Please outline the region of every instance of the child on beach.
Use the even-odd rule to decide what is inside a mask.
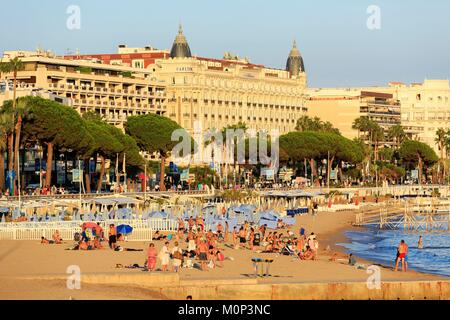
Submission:
[[[147,263],[148,271],[150,271],[150,272],[154,270],[156,265],[157,251],[156,251],[154,243],[150,243],[149,246],[147,253]]]

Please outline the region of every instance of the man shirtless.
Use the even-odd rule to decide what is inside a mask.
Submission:
[[[208,249],[209,249],[206,243],[206,241],[201,241],[198,245],[198,253],[201,264],[201,268],[203,272],[204,271],[206,270],[206,266],[208,255]]]
[[[408,247],[404,240],[401,240],[401,241],[398,247],[398,255],[396,261],[395,271],[399,270],[398,269],[399,262],[401,261],[402,265],[402,271],[407,271],[407,266],[404,264],[406,263],[405,259],[408,253]]]

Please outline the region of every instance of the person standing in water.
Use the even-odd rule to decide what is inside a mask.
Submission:
[[[400,261],[402,262],[402,271],[407,271],[407,268],[405,259],[408,253],[408,247],[404,240],[401,240],[401,241],[398,247],[398,253],[396,261],[395,270],[396,271],[398,270],[398,266]]]
[[[423,249],[423,238],[424,237],[420,236],[418,242],[418,249]]]

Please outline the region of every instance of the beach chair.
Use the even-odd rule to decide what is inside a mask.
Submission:
[[[289,247],[287,243],[286,246],[285,244],[281,250],[280,249],[280,254],[284,255],[293,256],[295,255],[295,252],[291,249]]]

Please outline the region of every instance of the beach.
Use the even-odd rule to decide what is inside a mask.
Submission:
[[[122,267],[135,264],[143,266],[146,256],[146,250],[149,242],[120,242],[123,248],[141,249],[145,251],[126,251],[118,252],[107,249],[88,251],[76,251],[64,250],[73,245],[73,240],[60,245],[42,245],[37,241],[5,241],[0,241],[0,299],[157,299],[164,298],[155,288],[138,282],[125,284],[108,282],[98,283],[94,280],[84,283],[83,276],[89,276],[91,280],[98,276],[106,279],[114,275],[137,277],[149,275],[141,269],[130,269]],[[316,261],[303,261],[291,256],[258,253],[247,250],[224,247],[225,260],[222,267],[201,271],[197,269],[181,269],[178,281],[201,287],[210,282],[224,281],[228,283],[254,283],[259,285],[272,284],[284,284],[365,283],[369,275],[362,269],[358,269],[346,263],[347,257],[343,248],[335,244],[345,241],[344,231],[359,229],[351,226],[355,212],[338,212],[336,213],[320,213],[314,217],[310,215],[298,216],[295,226],[291,229],[298,234],[299,227],[304,227],[307,234],[314,231],[319,241],[319,253]],[[414,271],[396,272],[387,267],[381,267],[381,282],[444,281],[449,278]],[[252,257],[271,258],[275,259],[270,268],[271,277],[253,279],[253,265],[251,261]],[[67,267],[74,265],[80,267],[82,281],[81,290],[66,289]],[[158,251],[165,241],[154,241]],[[358,262],[367,266],[372,263],[358,258]],[[329,261],[333,255],[337,255],[337,261]],[[156,276],[163,272],[157,271],[151,276]],[[185,247],[186,243],[182,242],[181,247]],[[122,268],[115,268],[119,264]]]

